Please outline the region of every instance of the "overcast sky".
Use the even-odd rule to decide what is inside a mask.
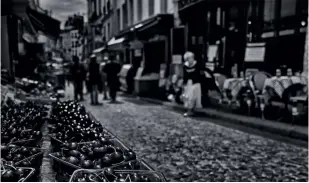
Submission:
[[[87,0],[40,0],[40,5],[43,9],[52,10],[52,17],[62,22],[62,27],[65,20],[66,20],[68,16],[79,13],[82,14],[84,14],[84,21],[86,21],[87,9]]]

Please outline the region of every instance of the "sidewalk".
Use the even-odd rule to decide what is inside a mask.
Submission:
[[[196,111],[210,118],[228,121],[232,123],[237,124],[243,125],[248,127],[261,130],[273,134],[277,134],[285,137],[289,137],[295,139],[303,141],[308,142],[308,127],[304,126],[298,126],[290,124],[274,121],[267,120],[263,120],[259,118],[253,117],[234,114],[221,111],[215,109],[207,108],[199,109]],[[161,101],[156,99],[141,97],[137,97],[137,99],[145,101],[152,103],[163,105],[171,108],[185,111],[185,108],[181,105],[169,102]],[[125,97],[129,95],[123,94]]]

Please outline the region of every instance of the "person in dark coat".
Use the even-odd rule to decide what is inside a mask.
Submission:
[[[97,62],[95,55],[91,56],[89,65],[88,69],[89,85],[90,91],[91,105],[98,105],[100,104],[98,101],[98,88],[100,84],[101,80],[101,77],[99,67],[100,67],[98,63]]]
[[[117,92],[119,89],[120,82],[119,81],[119,75],[121,68],[120,64],[116,62],[114,58],[112,56],[110,60],[111,61],[108,61],[103,70],[106,74],[107,78],[107,82],[109,89],[109,94],[110,96],[112,101],[110,102],[115,102],[116,100],[116,96]]]
[[[84,66],[79,62],[79,58],[77,56],[73,56],[73,62],[74,62],[70,69],[70,72],[71,74],[74,87],[74,99],[77,100],[78,100],[79,96],[81,101],[84,100],[83,95],[83,83],[85,79],[86,73]]]

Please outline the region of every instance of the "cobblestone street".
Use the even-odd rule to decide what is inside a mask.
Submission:
[[[185,118],[180,114],[169,110],[162,106],[148,103],[133,99],[119,97],[119,104],[110,104],[106,102],[101,106],[90,106],[88,101],[82,102],[90,112],[105,126],[131,147],[154,168],[164,173],[168,181],[308,181],[308,150],[291,145],[227,128],[216,125],[203,120]]]

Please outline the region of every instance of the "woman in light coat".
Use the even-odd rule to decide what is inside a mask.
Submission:
[[[184,61],[185,59],[184,68],[184,86],[185,84],[184,93],[184,97],[185,99],[184,104],[188,111],[183,115],[185,116],[192,116],[194,113],[194,109],[198,108],[202,108],[201,99],[201,71],[199,67],[198,66],[197,62],[194,58],[194,54],[191,52],[186,52],[184,55]]]

